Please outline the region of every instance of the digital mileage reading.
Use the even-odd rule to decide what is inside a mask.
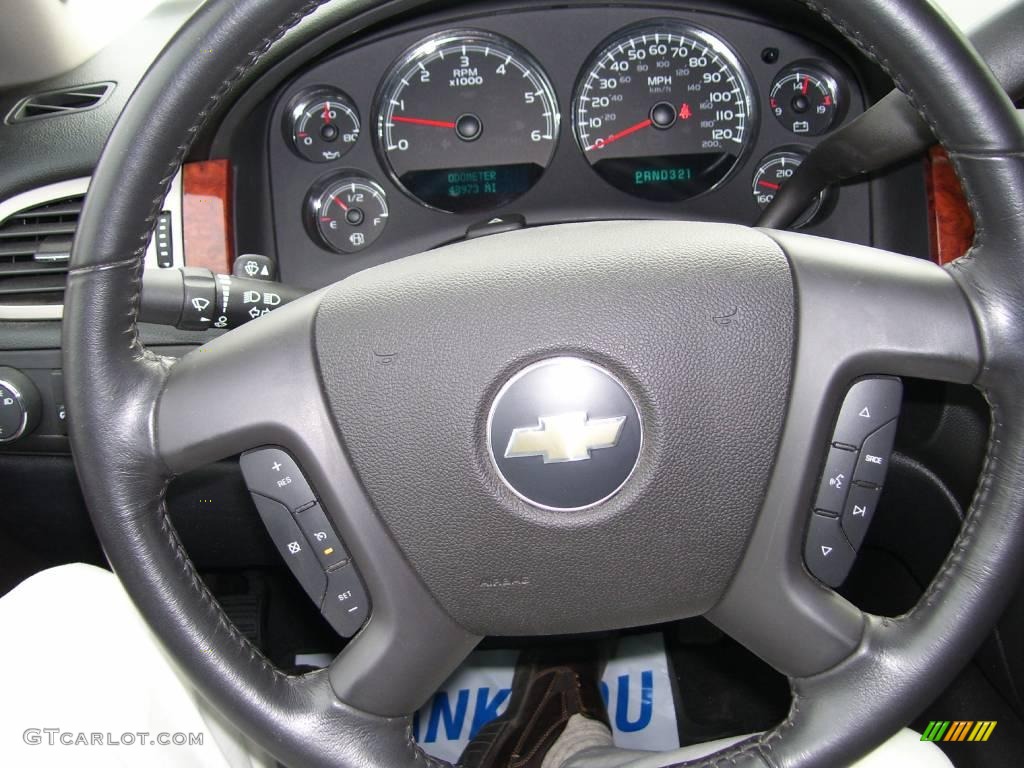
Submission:
[[[523,49],[505,38],[478,31],[452,31],[433,36],[415,46],[394,65],[377,99],[378,149],[395,182],[416,200],[436,209],[457,213],[477,211],[501,206],[532,188],[551,160],[557,139],[559,115],[555,96],[543,70]]]
[[[577,85],[573,111],[574,132],[584,155],[595,171],[612,185],[634,196],[665,202],[683,200],[708,191],[722,182],[733,171],[750,141],[752,118],[751,90],[739,62],[725,43],[708,32],[667,20],[630,28],[616,35],[591,57]]]

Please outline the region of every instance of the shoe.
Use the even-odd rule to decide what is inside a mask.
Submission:
[[[606,658],[600,646],[585,649],[563,648],[540,651],[524,651],[517,662],[508,706],[504,714],[484,726],[466,747],[458,764],[459,768],[540,768],[546,754],[561,735],[572,715],[581,715],[611,727],[599,684]]]

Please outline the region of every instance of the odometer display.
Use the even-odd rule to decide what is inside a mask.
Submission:
[[[707,191],[723,182],[739,162],[751,139],[753,106],[750,85],[736,56],[722,40],[703,30],[669,21],[628,28],[599,49],[590,59],[577,84],[573,108],[573,126],[579,146],[594,170],[613,186],[638,197],[665,202],[684,200]]]
[[[505,38],[479,31],[454,31],[436,35],[418,44],[394,65],[378,97],[378,149],[394,180],[412,197],[433,208],[460,213],[499,207],[527,191],[537,182],[550,161],[558,136],[559,113],[552,87],[539,65],[521,48]]]

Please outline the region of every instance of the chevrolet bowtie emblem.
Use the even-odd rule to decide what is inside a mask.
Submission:
[[[614,447],[618,442],[627,417],[618,417],[599,419],[589,419],[587,413],[581,411],[539,418],[539,426],[514,429],[504,454],[505,458],[541,456],[544,464],[585,461],[591,458],[591,451]]]

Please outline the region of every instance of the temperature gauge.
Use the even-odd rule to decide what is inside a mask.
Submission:
[[[330,181],[312,194],[310,200],[311,212],[316,231],[324,243],[333,250],[343,253],[356,253],[370,246],[383,232],[387,224],[389,212],[385,193],[379,185],[370,179],[358,176],[347,176]]]
[[[770,153],[760,162],[753,178],[753,195],[756,205],[763,211],[774,199],[775,195],[792,176],[805,158],[805,151],[796,149],[785,149]],[[800,228],[810,223],[819,215],[826,201],[828,190],[823,190],[812,204],[793,224],[793,228]]]
[[[770,95],[770,107],[780,123],[793,133],[814,136],[822,135],[832,127],[838,115],[839,105],[838,87],[835,79],[818,67],[813,66],[793,65],[780,72],[773,84]]]
[[[324,163],[340,159],[353,147],[360,134],[360,119],[354,104],[346,95],[336,89],[322,88],[303,93],[294,100],[286,116],[286,131],[296,152],[303,158],[312,162]]]

